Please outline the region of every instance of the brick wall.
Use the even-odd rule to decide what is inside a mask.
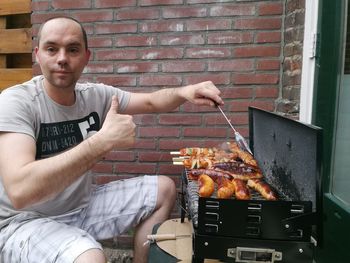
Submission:
[[[282,81],[281,92],[281,96],[277,103],[276,111],[281,113],[288,117],[298,119],[300,107],[300,96],[302,60],[304,29],[305,9],[305,0],[285,0],[285,11],[284,28],[283,32],[284,36],[284,42],[283,53],[284,57],[283,62],[283,72],[281,77]]]

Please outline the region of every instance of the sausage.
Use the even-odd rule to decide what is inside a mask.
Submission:
[[[201,174],[198,179],[199,185],[199,190],[198,192],[200,197],[210,197],[214,191],[215,189],[214,183],[213,179],[209,176],[205,174]]]
[[[233,142],[235,143],[230,143],[230,150],[238,154],[238,158],[242,160],[245,163],[253,166],[258,167],[258,163],[257,162],[250,153],[247,152],[243,150],[239,147],[237,143]]]
[[[219,177],[224,177],[230,180],[234,179],[233,178],[233,176],[229,173],[225,171],[221,171],[212,169],[193,169],[189,171],[189,178],[196,181],[201,174],[205,174],[209,176],[214,180],[215,180]]]
[[[248,189],[246,184],[245,181],[238,179],[233,179],[232,182],[234,184],[235,188],[235,195],[236,199],[241,200],[249,200],[250,198],[250,194],[249,189]]]
[[[270,187],[267,183],[261,180],[257,179],[250,179],[249,181],[248,179],[247,185],[261,194],[265,199],[270,200],[277,200],[277,196],[276,194]]]
[[[217,178],[216,182],[218,186],[217,193],[217,197],[223,199],[228,199],[232,197],[234,193],[235,189],[234,184],[229,180],[224,177],[221,177]]]

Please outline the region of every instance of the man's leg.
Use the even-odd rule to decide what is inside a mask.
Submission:
[[[155,224],[163,222],[168,219],[173,208],[176,200],[176,188],[173,180],[167,177],[163,176],[158,176],[158,190],[157,201],[155,209],[153,213],[149,217],[139,224],[136,230],[134,241],[134,263],[140,263],[147,262],[149,246],[148,245],[144,246],[143,245],[146,240],[146,236],[152,232],[152,229]]]
[[[78,228],[61,223],[49,218],[38,218],[21,222],[13,221],[9,227],[4,229],[0,235],[0,245],[4,240],[4,245],[0,253],[0,262],[22,262],[26,263],[43,262],[43,263],[50,262],[64,263],[68,262],[101,263],[106,262],[101,245],[97,242],[86,232]]]

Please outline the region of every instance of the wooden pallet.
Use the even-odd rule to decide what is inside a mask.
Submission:
[[[1,0],[0,3],[0,92],[4,89],[10,86],[21,83],[32,78],[32,43],[31,22],[30,18],[31,14],[31,0]]]

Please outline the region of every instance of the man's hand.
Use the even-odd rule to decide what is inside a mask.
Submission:
[[[113,95],[111,106],[101,129],[98,133],[100,138],[105,145],[107,149],[111,149],[116,148],[120,149],[123,148],[123,149],[131,147],[135,141],[135,128],[136,126],[131,115],[118,114],[118,110],[119,104],[117,97]]]
[[[182,87],[180,92],[183,97],[187,100],[194,104],[198,105],[202,105],[215,106],[216,104],[223,105],[223,101],[220,96],[221,93],[219,89],[210,81],[207,81],[183,87]]]

